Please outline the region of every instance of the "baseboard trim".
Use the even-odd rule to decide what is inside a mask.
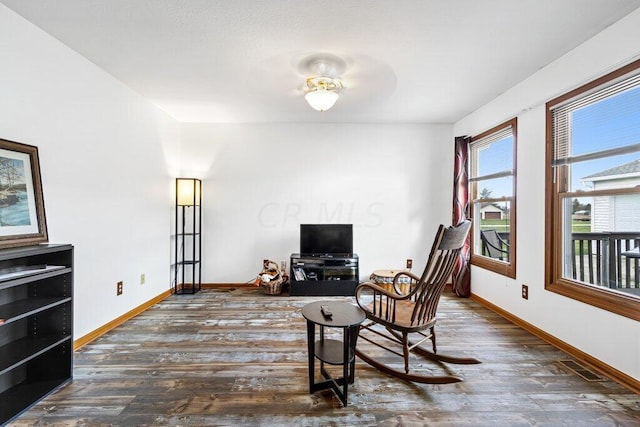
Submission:
[[[587,365],[592,369],[634,392],[640,395],[640,381],[622,372],[594,357],[546,332],[490,302],[472,293],[471,299],[475,301],[509,321],[529,332],[546,342],[563,351]]]
[[[206,289],[225,288],[234,288],[251,287],[255,287],[253,283],[202,283],[202,288]]]
[[[173,290],[168,290],[146,302],[102,326],[78,339],[74,340],[74,351],[89,343],[128,320],[143,312],[152,306],[173,294]]]

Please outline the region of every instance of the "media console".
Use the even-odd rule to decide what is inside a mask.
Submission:
[[[295,253],[290,256],[290,296],[312,295],[335,296],[353,296],[359,280],[358,254],[353,254],[348,256],[334,255],[303,255]]]

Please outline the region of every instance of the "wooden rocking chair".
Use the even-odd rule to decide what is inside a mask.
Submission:
[[[437,308],[441,294],[450,276],[471,225],[471,221],[465,221],[455,227],[439,227],[424,271],[421,278],[407,271],[399,272],[394,278],[393,284],[394,292],[372,283],[366,282],[359,285],[356,290],[356,299],[358,304],[365,312],[368,322],[362,325],[360,331],[360,338],[404,358],[404,372],[392,368],[374,359],[357,348],[356,353],[362,360],[388,374],[413,382],[439,384],[463,381],[460,377],[451,375],[437,376],[428,376],[411,373],[409,366],[409,356],[411,352],[440,363],[471,364],[480,363],[477,359],[452,357],[437,354],[435,329]],[[410,276],[411,286],[407,294],[402,293],[398,280],[403,276]],[[396,344],[394,349],[372,340],[372,333],[389,340]],[[426,340],[431,340],[433,352],[419,346]],[[417,336],[418,341],[414,343],[410,341],[409,335]],[[402,348],[402,353],[399,352],[398,343]],[[386,330],[382,330],[377,325],[383,326]]]

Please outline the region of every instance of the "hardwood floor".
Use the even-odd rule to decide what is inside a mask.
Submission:
[[[481,359],[480,365],[449,365],[450,371],[465,378],[464,382],[445,385],[416,385],[387,376],[357,359],[355,384],[350,388],[347,408],[329,391],[308,394],[306,324],[300,313],[301,308],[318,297],[265,296],[259,288],[207,289],[195,295],[174,295],[79,350],[75,355],[74,379],[72,383],[45,399],[14,421],[14,426],[65,425],[298,426],[561,426],[640,426],[640,396],[608,380],[587,381],[564,367],[559,361],[570,359],[567,355],[470,300],[445,295],[440,305],[438,329],[439,351],[446,354],[462,353]],[[439,366],[425,360],[419,367],[438,373]],[[358,341],[369,353],[378,354],[382,351],[363,341]],[[346,297],[319,297],[324,299],[352,300]]]

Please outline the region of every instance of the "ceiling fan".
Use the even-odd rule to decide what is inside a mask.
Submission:
[[[334,55],[321,53],[323,54],[313,54],[300,60],[299,71],[308,76],[305,81],[303,88],[305,98],[310,106],[317,111],[325,111],[331,108],[339,98],[339,93],[345,87],[340,78],[346,68],[346,62],[341,58]]]
[[[250,78],[249,84],[254,94],[259,94],[267,103],[282,97],[283,93],[296,100],[302,96],[316,111],[327,111],[335,105],[337,100],[341,99],[340,103],[362,109],[368,108],[376,101],[388,97],[396,90],[397,78],[391,67],[384,62],[364,55],[350,55],[308,51],[306,52],[283,53],[265,59],[257,64],[257,69],[251,75],[260,75],[260,79]]]

